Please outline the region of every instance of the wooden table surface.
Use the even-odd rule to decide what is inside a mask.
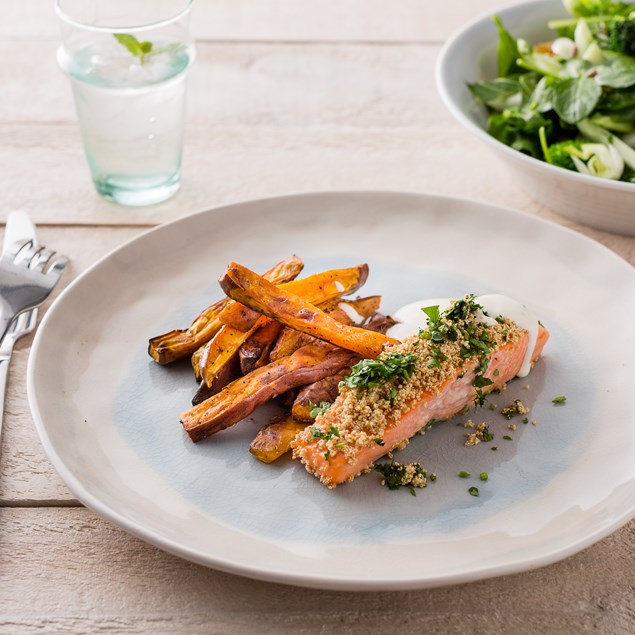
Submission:
[[[499,0],[447,0],[437,3],[415,0],[198,0],[193,13],[199,55],[190,77],[182,191],[168,203],[144,209],[123,209],[100,199],[93,190],[84,158],[68,81],[54,63],[59,36],[52,0],[23,0],[5,5],[0,30],[0,166],[0,221],[13,209],[26,210],[38,224],[40,240],[68,255],[72,261],[61,286],[67,285],[101,256],[153,225],[220,204],[291,192],[343,189],[386,189],[468,197],[514,207],[563,224],[605,245],[630,262],[635,262],[635,239],[595,231],[564,220],[531,200],[505,173],[503,166],[453,120],[441,103],[434,84],[434,65],[442,43],[462,24],[499,6]],[[73,497],[46,457],[35,432],[25,393],[25,372],[31,337],[19,342],[10,370],[0,461],[0,633],[321,633],[325,632],[482,633],[635,633],[635,521],[579,554],[540,570],[463,585],[415,592],[350,593],[309,590],[259,582],[207,569],[160,551],[102,520]]]

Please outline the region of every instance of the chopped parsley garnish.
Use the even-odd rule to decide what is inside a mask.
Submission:
[[[384,442],[383,439],[379,438],[372,439],[376,444],[380,446],[384,446]]]
[[[504,435],[502,438],[509,441],[513,440],[511,436],[507,435]]]
[[[483,441],[485,442],[489,442],[493,440],[494,438],[494,434],[489,430],[488,426],[485,425],[479,432],[480,436],[481,436]]]
[[[336,426],[330,425],[326,432],[321,431],[318,427],[311,427],[310,430],[313,439],[320,439],[326,441],[328,441],[333,438],[339,438],[340,434],[338,429]],[[324,454],[325,461],[330,461],[331,451],[330,449],[327,449]],[[336,447],[341,447],[345,444],[341,443],[336,445]]]
[[[479,492],[478,488],[473,486],[468,489],[469,494],[472,496],[477,497],[479,496]]]
[[[323,414],[330,408],[332,404],[326,401],[322,401],[318,404],[314,404],[309,401],[309,406],[310,410],[309,412],[309,416],[314,419]]]
[[[488,386],[494,383],[493,382],[493,381],[481,375],[477,375],[474,379],[472,383],[472,385],[478,388],[480,388]]]
[[[564,404],[566,401],[566,396],[564,396],[560,395],[562,396],[558,396],[553,399],[552,398],[552,403],[555,404]]]
[[[493,451],[497,451],[498,447],[497,449],[497,446],[494,446],[490,448]]]
[[[470,473],[466,471],[463,470],[458,472],[458,476],[461,478],[468,478],[470,477]]]
[[[402,487],[407,487],[412,495],[416,497],[415,487],[422,488],[426,486],[426,481],[427,471],[421,467],[418,463],[413,463],[406,465],[393,462],[392,463],[374,464],[373,469],[383,475],[383,483],[391,490],[396,490]]]
[[[340,437],[339,431],[336,426],[331,425],[326,432],[321,431],[319,428],[313,427],[310,430],[313,439],[321,439],[327,441],[335,437]]]
[[[408,380],[414,370],[417,356],[413,354],[402,355],[401,353],[393,353],[383,358],[362,360],[352,367],[350,375],[344,378],[342,383],[347,386],[353,388],[369,389],[377,386],[383,382],[398,379]],[[391,401],[390,398],[392,391],[388,394],[389,401],[393,402],[396,395],[396,389]]]
[[[492,380],[484,377],[488,365],[493,343],[488,336],[486,328],[480,323],[474,321],[472,317],[478,310],[482,310],[481,305],[476,304],[474,294],[469,294],[465,298],[456,301],[445,311],[441,313],[438,306],[430,306],[422,309],[428,319],[427,329],[419,331],[419,337],[429,341],[430,357],[427,363],[428,368],[438,368],[446,358],[440,347],[445,341],[456,341],[461,337],[462,344],[459,355],[465,360],[475,357],[481,357],[473,383],[475,390],[475,403],[478,407],[485,403],[485,394],[482,389],[493,384]]]

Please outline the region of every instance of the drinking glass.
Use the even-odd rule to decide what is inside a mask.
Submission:
[[[139,206],[157,203],[171,197],[179,189],[185,112],[186,78],[196,53],[188,30],[192,0],[56,0],[56,9],[61,22],[62,42],[57,54],[58,64],[70,77],[86,156],[96,189],[106,199],[125,205]]]

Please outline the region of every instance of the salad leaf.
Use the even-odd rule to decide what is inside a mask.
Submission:
[[[538,134],[541,127],[545,128],[547,132],[551,131],[553,125],[551,121],[539,113],[530,113],[522,112],[518,109],[511,109],[491,115],[488,120],[488,133],[500,141],[520,151],[535,157],[541,156],[541,151]]]
[[[497,110],[501,111],[513,105],[519,105],[512,103],[515,101],[520,103],[521,97],[521,88],[518,80],[507,77],[493,79],[467,84],[474,95],[487,105]]]
[[[603,112],[610,112],[621,111],[627,109],[635,108],[635,87],[628,90],[618,90],[604,91],[601,99],[597,108]]]
[[[623,20],[611,20],[607,25],[607,34],[606,43],[608,48],[614,51],[633,56],[635,56],[635,8],[634,13],[629,19]]]
[[[607,86],[614,88],[628,88],[635,85],[635,58],[623,54],[610,51],[603,51],[605,62],[597,67],[597,81],[600,85]]]
[[[615,2],[611,0],[564,0],[563,3],[568,12],[573,16],[582,18],[596,16],[628,16],[633,9],[633,3],[629,2]]]
[[[552,103],[552,88],[549,84],[547,77],[542,77],[535,87],[529,98],[528,103],[529,107],[538,112],[541,113],[547,112],[553,108]]]
[[[590,118],[592,122],[601,127],[614,132],[623,134],[627,134],[635,131],[635,108],[618,113],[604,114],[597,112]]]
[[[516,66],[516,61],[519,55],[517,41],[505,28],[502,22],[498,16],[494,14],[493,19],[497,27],[499,36],[497,55],[498,71],[499,77],[505,77],[511,74]]]
[[[561,119],[566,123],[573,124],[588,117],[596,107],[602,93],[602,89],[600,85],[588,76],[551,81],[551,93],[553,108]]]

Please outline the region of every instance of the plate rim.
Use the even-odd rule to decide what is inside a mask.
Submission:
[[[33,361],[49,319],[70,291],[103,262],[154,232],[165,231],[177,224],[240,206],[309,197],[335,198],[353,196],[382,196],[403,198],[418,198],[463,206],[478,205],[513,215],[567,234],[577,240],[583,241],[623,265],[631,266],[627,260],[601,243],[579,232],[550,220],[519,210],[474,198],[456,197],[425,193],[391,190],[343,190],[311,191],[245,200],[202,209],[147,229],[112,249],[79,274],[62,292],[48,309],[37,330],[29,354],[26,377],[28,403],[38,436],[47,457],[68,488],[80,502],[106,520],[133,535],[167,552],[195,563],[221,571],[263,581],[312,588],[348,591],[382,591],[411,590],[446,586],[528,571],[560,561],[592,545],[618,530],[635,517],[635,504],[614,518],[612,522],[564,547],[551,549],[541,557],[528,559],[520,558],[512,562],[478,568],[465,572],[414,578],[372,579],[327,575],[311,572],[302,575],[281,569],[272,571],[258,566],[250,566],[201,553],[161,535],[155,528],[140,525],[137,521],[129,519],[88,491],[77,476],[68,468],[50,440],[45,422],[40,410],[34,386],[35,365]]]

